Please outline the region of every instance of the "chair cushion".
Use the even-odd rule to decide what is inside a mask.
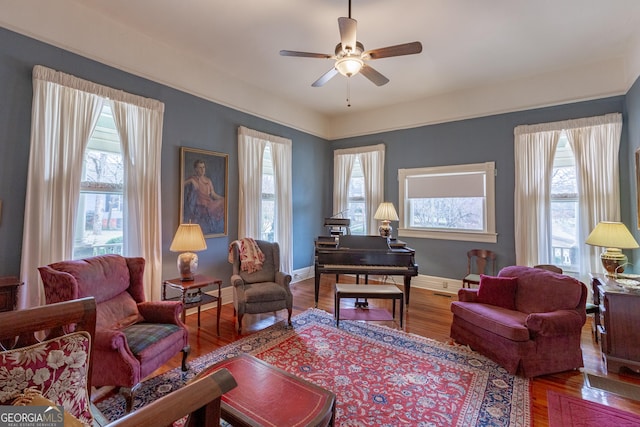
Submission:
[[[8,403],[22,394],[26,388],[31,388],[37,390],[46,398],[63,407],[85,424],[91,425],[94,421],[90,411],[90,403],[87,388],[87,367],[91,345],[90,335],[83,331],[69,334],[29,346],[0,353],[0,403]]]
[[[451,303],[451,310],[454,315],[478,327],[497,335],[513,341],[521,342],[525,342],[531,339],[529,330],[525,325],[527,314],[491,305],[471,302],[455,301]]]
[[[126,337],[129,348],[134,355],[138,355],[148,347],[153,344],[181,330],[180,326],[173,324],[163,324],[141,323],[137,323],[122,330]]]
[[[486,304],[490,304],[512,310],[516,310],[515,299],[517,286],[518,282],[516,277],[496,277],[484,275],[480,275],[480,282],[477,297],[477,302]]]
[[[102,303],[97,305],[96,318],[96,327],[101,328],[114,329],[119,330],[140,322],[144,321],[143,316],[139,313],[137,304],[131,295],[127,292],[123,292],[115,297]]]
[[[464,280],[473,283],[479,283],[480,279],[480,275],[479,274],[475,274],[471,273],[473,274],[467,274],[469,275],[465,276]]]
[[[248,303],[258,303],[285,300],[287,297],[287,293],[284,287],[274,282],[264,282],[262,283],[258,283],[245,285],[245,301]]]

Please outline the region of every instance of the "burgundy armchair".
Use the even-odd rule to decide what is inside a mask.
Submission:
[[[145,262],[144,258],[129,258],[118,255],[104,255],[81,260],[63,261],[38,268],[44,284],[46,303],[49,304],[91,296],[95,298],[97,305],[96,331],[93,346],[94,355],[91,382],[92,386],[119,386],[126,397],[128,411],[132,406],[134,393],[140,381],[164,364],[178,352],[182,350],[182,371],[188,370],[186,359],[190,351],[188,343],[188,331],[180,318],[183,307],[181,302],[174,301],[146,302],[143,287],[143,277]]]

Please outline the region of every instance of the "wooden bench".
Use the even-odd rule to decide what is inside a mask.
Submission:
[[[403,291],[394,285],[379,285],[375,284],[365,285],[344,284],[336,283],[335,288],[335,299],[334,310],[336,321],[336,327],[339,327],[340,315],[340,299],[345,298],[385,299],[392,299],[392,315],[395,320],[395,312],[396,300],[399,300],[400,312],[400,317],[399,321],[401,330],[403,327],[403,311],[404,307],[403,300]]]

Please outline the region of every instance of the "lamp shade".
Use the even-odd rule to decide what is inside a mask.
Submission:
[[[201,228],[199,224],[190,224],[180,224],[180,225],[175,235],[170,247],[170,251],[175,252],[192,252],[205,250],[207,247]]]
[[[611,248],[630,249],[639,248],[638,244],[626,226],[620,222],[612,222],[604,221],[597,224],[597,225],[584,242],[590,245]]]
[[[398,221],[399,219],[398,215],[395,209],[393,204],[390,202],[382,202],[379,206],[374,216],[374,219],[383,220]]]

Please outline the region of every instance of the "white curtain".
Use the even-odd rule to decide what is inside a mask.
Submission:
[[[584,240],[600,221],[620,221],[619,155],[619,149],[622,127],[622,114],[611,114],[609,115],[576,121],[575,127],[567,129],[566,134],[570,145],[576,157],[576,163],[579,198],[579,211],[580,215],[579,230],[581,249],[581,265],[583,269],[580,276],[585,276],[591,272],[605,273],[598,255],[603,249],[584,244]]]
[[[125,94],[121,94],[124,100],[112,100],[111,105],[115,122],[122,143],[125,184],[124,192],[126,221],[123,228],[123,254],[143,257],[146,261],[144,280],[144,288],[147,299],[156,301],[161,299],[160,283],[162,283],[161,187],[160,176],[162,131],[164,104],[158,101]]]
[[[517,265],[526,265],[547,264],[551,263],[550,253],[551,243],[550,202],[550,190],[554,155],[561,132],[547,131],[527,132],[522,125],[516,129],[515,158],[515,189],[514,200],[516,261]]]
[[[101,110],[103,102],[108,98],[128,102],[133,98],[142,99],[125,93],[40,66],[35,66],[33,72],[33,85],[34,91],[32,111],[31,145],[27,183],[21,264],[21,277],[25,284],[20,291],[19,306],[23,308],[44,304],[44,296],[37,267],[53,262],[72,258],[74,230],[78,204],[84,152]],[[158,160],[152,168],[145,168],[146,172],[155,171],[159,181],[159,155],[141,159],[135,149],[130,155],[136,164]],[[147,235],[157,241],[145,243],[161,249],[160,228],[151,232],[145,218],[144,227]],[[147,277],[146,296],[153,295],[150,291],[151,277]],[[129,130],[132,136],[149,130]],[[152,142],[159,152],[161,139]],[[137,252],[136,256],[146,256],[146,252]],[[161,215],[158,208],[155,216]],[[146,151],[143,156],[150,155]]]
[[[354,163],[357,158],[360,163],[364,177],[365,219],[366,217],[364,234],[370,234],[378,228],[377,221],[373,218],[376,210],[380,203],[384,201],[384,172],[385,150],[384,143],[379,145],[334,150],[334,182],[333,205],[334,214],[347,211],[349,202],[348,198],[349,184],[351,179]]]
[[[245,237],[260,238],[261,232],[261,224],[262,176],[264,152],[268,144],[272,155],[275,192],[275,221],[274,240],[279,244],[281,252],[281,271],[291,272],[293,268],[292,211],[292,140],[268,134],[239,126],[238,133],[239,198],[238,221],[238,237]]]
[[[620,221],[619,160],[619,148],[622,125],[622,114],[616,113],[602,116],[544,124],[515,127],[515,224],[516,262],[520,265],[531,265],[550,262],[551,256],[549,249],[551,245],[550,202],[550,183],[556,146],[561,134],[565,133],[574,154],[577,173],[579,217],[578,232],[578,244],[581,250],[580,277],[584,277],[590,272],[604,272],[596,254],[600,249],[584,244],[585,239],[599,221]]]
[[[346,217],[345,213],[348,209],[348,194],[349,186],[354,164],[356,159],[355,155],[346,154],[341,154],[342,150],[336,150],[334,153],[334,181],[333,204],[333,211],[332,215],[342,217]]]

